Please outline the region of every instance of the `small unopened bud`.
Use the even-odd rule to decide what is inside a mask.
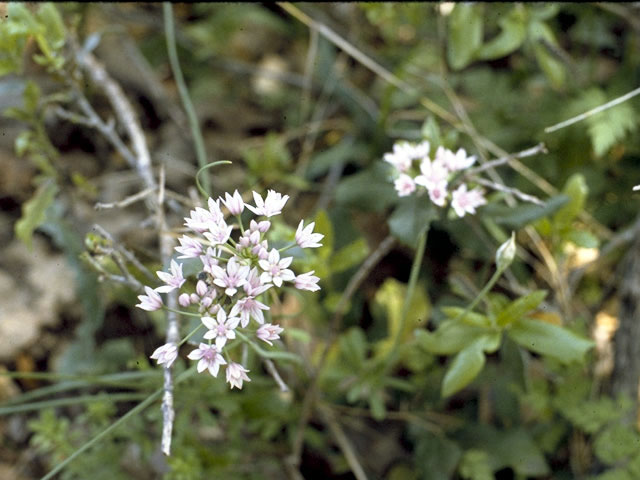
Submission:
[[[513,261],[516,253],[515,232],[512,232],[511,237],[499,247],[496,253],[496,265],[498,270],[502,271],[506,270]]]
[[[186,308],[187,307],[191,304],[190,295],[186,293],[182,293],[178,298],[178,302],[181,306]]]

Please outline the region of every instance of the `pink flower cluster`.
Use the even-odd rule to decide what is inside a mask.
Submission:
[[[179,239],[180,245],[174,249],[180,254],[177,259],[198,259],[202,266],[193,292],[182,292],[177,299],[181,307],[196,310],[206,331],[198,348],[189,353],[188,358],[197,362],[197,372],[207,371],[216,378],[221,366],[225,366],[227,383],[232,387],[242,388],[243,381],[250,381],[244,366],[229,359],[229,347],[236,339],[238,334],[246,338],[252,336],[272,346],[283,330],[278,324],[265,323],[264,312],[270,309],[263,301],[265,292],[289,283],[299,290],[317,291],[319,278],[312,271],[297,275],[290,269],[294,257],[284,257],[280,254],[297,244],[302,249],[320,247],[323,234],[313,233],[314,221],[306,226],[301,220],[295,235],[295,242],[279,250],[271,247],[266,237],[271,226],[270,218],[280,214],[289,197],[269,189],[266,198],[253,191],[254,205],[245,204],[237,190],[232,195],[226,194],[216,200],[208,198],[208,209],[196,207],[184,221],[190,232]],[[169,272],[156,272],[164,285],[154,289],[145,286],[146,295],[140,295],[138,307],[148,311],[158,310],[164,306],[160,294],[183,288],[186,281],[183,275],[182,264],[172,259]],[[150,356],[168,368],[177,358],[178,350],[175,344],[164,344]],[[257,216],[250,221],[249,228],[244,229],[240,216],[246,208]],[[238,222],[230,225],[221,208],[221,203]],[[232,232],[236,227],[240,230],[237,239],[232,238]],[[258,328],[252,329],[251,319]]]
[[[456,153],[441,146],[436,149],[433,159],[430,155],[430,144],[427,140],[417,144],[401,141],[394,144],[393,151],[385,154],[383,159],[395,168],[395,178],[394,185],[398,195],[402,197],[411,195],[421,187],[425,188],[432,203],[440,207],[444,207],[449,199],[456,214],[461,217],[468,213],[475,214],[476,208],[487,203],[481,188],[468,189],[466,184],[460,184],[455,190],[450,191],[449,182],[455,173],[470,167],[476,162],[475,156],[468,156],[465,150],[461,148]]]

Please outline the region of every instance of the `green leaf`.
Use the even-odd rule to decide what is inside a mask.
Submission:
[[[582,361],[585,354],[595,344],[590,340],[585,339],[565,328],[541,321],[527,318],[523,318],[513,323],[508,331],[508,335],[517,343],[530,350],[540,354],[549,356],[556,359],[562,363],[569,363]]]
[[[449,320],[442,323],[434,333],[423,330],[419,330],[415,332],[416,339],[419,345],[425,350],[430,353],[438,355],[448,355],[456,353],[467,347],[480,337],[493,333],[491,329],[484,327],[475,326],[459,320]]]
[[[402,242],[411,247],[416,248],[418,239],[421,233],[430,226],[431,221],[435,219],[437,215],[431,202],[424,196],[413,195],[409,197],[401,199],[398,206],[388,220],[389,226],[392,234]]]
[[[469,3],[457,3],[449,16],[448,31],[447,58],[450,66],[455,70],[461,69],[468,65],[473,59],[476,52],[482,43],[483,31],[482,5]]]
[[[517,230],[541,218],[549,216],[558,210],[569,201],[568,195],[556,195],[548,200],[544,205],[522,204],[512,207],[495,203],[491,203],[483,207],[483,215],[492,217],[497,224],[502,225],[513,230]]]
[[[338,204],[359,208],[366,211],[381,211],[397,201],[397,194],[389,178],[389,171],[386,165],[379,161],[370,167],[363,171],[347,177],[342,180],[336,189],[335,195],[335,199]]]
[[[579,247],[588,248],[598,248],[600,243],[599,239],[593,234],[589,232],[582,230],[570,230],[566,234],[564,239],[573,243]]]
[[[515,5],[507,16],[502,18],[499,22],[502,31],[493,39],[483,45],[477,53],[476,58],[484,60],[490,60],[500,58],[505,56],[520,48],[526,37],[526,13],[523,5]]]
[[[401,327],[403,307],[407,291],[407,285],[393,278],[387,278],[375,294],[372,314],[376,320],[386,323],[387,329],[386,336],[375,345],[376,355],[381,357],[386,355],[391,349]],[[403,330],[400,334],[400,341],[404,342],[417,327],[425,323],[431,310],[429,299],[426,294],[426,289],[418,288],[414,292],[410,304],[408,317]]]
[[[421,433],[420,437],[416,443],[416,450],[414,456],[416,464],[416,468],[420,474],[420,479],[439,480],[449,480],[454,477],[454,473],[460,459],[462,452],[458,444],[449,439],[442,434],[438,435],[426,431]]]
[[[485,341],[484,337],[480,337],[458,353],[445,374],[442,385],[442,396],[447,397],[457,392],[466,386],[474,380],[483,368],[485,363],[485,356],[483,352]]]
[[[45,28],[45,34],[48,42],[54,50],[58,50],[64,45],[66,36],[66,30],[59,12],[55,5],[51,3],[43,3],[36,14],[36,17]]]
[[[566,71],[564,65],[557,59],[553,55],[543,43],[535,43],[533,47],[535,56],[539,66],[543,71],[553,88],[559,89],[564,86],[566,79]]]
[[[45,221],[45,211],[53,202],[58,188],[53,180],[48,180],[39,187],[34,196],[23,205],[22,212],[22,217],[15,223],[15,232],[17,237],[30,249],[32,248],[32,236],[35,229]]]
[[[369,247],[365,239],[360,237],[354,241],[339,250],[330,258],[329,267],[332,273],[338,273],[349,269],[359,264],[369,255],[370,251]]]
[[[618,423],[613,425],[596,437],[594,444],[594,450],[597,457],[602,461],[610,465],[613,465],[626,459],[637,453],[640,448],[640,435],[628,425]]]
[[[342,356],[346,361],[348,365],[359,370],[361,368],[365,360],[368,348],[367,345],[367,340],[365,335],[361,328],[357,327],[353,327],[340,336],[339,343],[340,351]]]
[[[325,236],[322,240],[322,247],[317,248],[316,251],[319,257],[325,260],[328,259],[333,251],[334,235],[332,223],[326,211],[327,210],[319,210],[315,216],[314,221],[315,223],[314,232],[323,234]]]
[[[429,115],[427,119],[423,124],[421,130],[422,137],[430,142],[432,150],[436,150],[434,146],[441,145],[441,138],[440,129],[433,115]]]
[[[520,319],[528,312],[534,309],[543,301],[547,294],[547,291],[539,290],[531,293],[512,302],[497,315],[496,322],[499,326],[506,326]]]
[[[490,463],[490,458],[486,451],[478,449],[470,449],[465,452],[460,462],[459,471],[461,477],[470,480],[494,480],[493,472]]]
[[[588,189],[585,178],[582,174],[577,173],[571,176],[565,184],[563,191],[569,198],[569,202],[560,209],[554,216],[552,220],[555,229],[560,232],[572,229],[572,224],[574,220],[583,209],[588,193]]]
[[[588,131],[596,156],[600,157],[606,154],[609,150],[637,128],[637,117],[635,112],[630,103],[622,103],[605,111],[592,116],[587,119],[588,125]]]

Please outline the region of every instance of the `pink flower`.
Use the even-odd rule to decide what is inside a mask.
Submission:
[[[315,225],[315,222],[312,222],[303,229],[303,220],[301,220],[296,231],[295,236],[296,243],[302,248],[312,248],[321,247],[323,244],[317,243],[325,237],[323,234],[313,233],[313,229]]]
[[[460,148],[455,154],[451,150],[446,150],[446,154],[442,155],[443,163],[448,170],[452,172],[465,169],[473,165],[476,160],[476,156],[467,156],[465,149]]]
[[[185,225],[192,230],[199,233],[202,233],[209,229],[211,225],[218,223],[224,219],[223,215],[220,209],[218,201],[215,201],[209,197],[208,203],[209,209],[207,210],[200,207],[197,207],[190,212],[190,217],[185,217]]]
[[[225,310],[221,308],[218,311],[216,319],[209,317],[202,317],[201,320],[204,325],[209,329],[204,335],[204,339],[215,339],[216,346],[220,351],[226,345],[227,340],[231,340],[236,338],[234,329],[238,326],[240,319],[231,315],[228,319]]]
[[[223,219],[219,221],[214,223],[209,223],[208,231],[204,233],[205,238],[214,245],[223,244],[227,242],[230,237],[231,232],[233,227],[228,225]]]
[[[232,308],[230,314],[232,317],[240,314],[241,325],[244,329],[248,324],[252,316],[258,323],[263,324],[264,322],[264,315],[262,310],[269,310],[268,306],[258,301],[254,298],[249,296],[238,301]]]
[[[178,354],[178,350],[176,345],[172,343],[167,343],[157,348],[152,354],[150,358],[157,360],[158,365],[164,364],[167,366],[164,368],[170,368],[172,364],[176,359]]]
[[[139,295],[138,299],[142,302],[136,305],[137,307],[147,311],[154,311],[162,308],[163,304],[162,299],[156,290],[154,290],[147,286],[144,287],[144,288],[147,295]]]
[[[445,166],[438,158],[432,161],[427,158],[425,158],[420,165],[421,174],[414,179],[416,184],[421,185],[427,188],[433,185],[443,182],[447,183],[449,173]]]
[[[263,293],[267,290],[273,285],[269,284],[264,284],[260,279],[260,275],[256,267],[251,269],[251,270],[247,278],[247,282],[243,285],[244,292],[249,296],[255,297]]]
[[[231,389],[235,388],[242,389],[243,381],[251,382],[250,378],[245,374],[250,371],[246,369],[240,364],[235,362],[232,362],[227,365],[226,370],[226,380],[230,385]]]
[[[253,218],[250,222],[250,230],[251,232],[258,231],[261,233],[266,233],[269,229],[271,225],[271,222],[266,220],[261,221],[257,223]]]
[[[237,288],[242,286],[246,283],[246,279],[249,273],[249,266],[240,266],[237,261],[235,255],[227,261],[226,271],[217,265],[211,266],[211,271],[214,277],[214,283],[220,287],[225,289],[225,294],[232,297],[237,292]]]
[[[430,149],[430,145],[428,141],[424,141],[418,144],[412,144],[405,141],[401,141],[394,144],[392,153],[386,153],[382,159],[394,166],[399,172],[407,172],[411,167],[414,160],[420,160],[428,156]]]
[[[166,293],[171,291],[182,286],[186,280],[184,279],[182,271],[182,264],[178,264],[173,258],[171,261],[171,268],[170,266],[171,273],[167,273],[162,271],[158,271],[156,272],[158,276],[166,285],[157,288],[156,291],[162,293]]]
[[[477,188],[467,192],[467,184],[461,184],[452,194],[452,198],[451,205],[458,216],[462,217],[467,213],[472,214],[476,214],[476,208],[482,205],[486,204],[486,200],[481,189]]]
[[[259,260],[259,265],[264,271],[260,278],[261,282],[264,283],[272,282],[277,286],[281,288],[283,281],[292,281],[295,277],[294,273],[288,268],[293,260],[292,256],[281,259],[278,250],[272,249],[269,253],[267,260]]]
[[[280,338],[279,335],[283,330],[280,326],[267,323],[258,328],[256,332],[257,337],[270,345],[274,345],[270,340],[276,340]]]
[[[177,258],[195,258],[199,256],[202,252],[202,246],[200,242],[193,238],[189,237],[185,235],[179,239],[180,246],[174,248],[178,252],[183,254]]]
[[[220,263],[216,257],[220,257],[221,253],[220,249],[218,248],[215,249],[211,247],[208,247],[205,254],[199,257],[203,265],[203,271],[212,274],[212,267],[217,265]]]
[[[263,200],[261,196],[254,191],[253,195],[256,206],[254,207],[248,204],[245,204],[247,208],[257,215],[261,215],[269,217],[279,214],[289,198],[288,194],[283,196],[273,190],[268,190],[267,197]]]
[[[189,353],[188,358],[192,360],[198,360],[197,371],[201,374],[206,368],[213,377],[217,377],[219,371],[220,365],[223,365],[227,363],[222,356],[216,346],[212,345],[208,345],[204,343],[200,343],[198,348]]]
[[[319,277],[313,275],[314,271],[312,271],[299,275],[295,276],[295,287],[301,290],[316,291],[321,289],[316,283],[320,280]]]
[[[398,196],[402,197],[407,196],[414,192],[416,189],[416,185],[413,179],[407,174],[401,173],[395,181],[394,184],[395,188],[398,193]]]
[[[447,182],[438,182],[440,183],[433,184],[428,187],[429,196],[432,202],[437,205],[441,207],[445,205],[448,193],[447,188]]]
[[[232,215],[240,215],[243,211],[245,206],[242,198],[237,189],[231,197],[228,193],[225,193],[225,200],[220,199],[227,208]]]

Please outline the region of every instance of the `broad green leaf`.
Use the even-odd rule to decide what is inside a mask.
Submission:
[[[461,69],[468,65],[473,59],[476,52],[482,43],[483,31],[483,5],[475,3],[457,3],[449,17],[448,30],[447,58],[450,66],[455,70]]]
[[[571,228],[574,220],[583,208],[588,194],[588,189],[585,178],[582,174],[577,173],[571,176],[564,185],[563,193],[569,197],[569,202],[556,212],[552,220],[554,226],[557,231],[563,231]]]
[[[417,330],[415,334],[418,344],[425,350],[430,353],[438,355],[448,355],[456,353],[467,347],[476,340],[481,337],[493,332],[488,328],[475,326],[456,320],[447,320],[441,324],[435,332],[429,332],[425,330]]]
[[[407,285],[389,277],[377,291],[374,298],[374,307],[372,313],[375,317],[382,317],[381,320],[385,321],[387,326],[387,336],[376,344],[376,356],[384,356],[389,352],[401,327],[403,306],[407,291]],[[408,317],[405,323],[404,328],[400,335],[401,342],[407,339],[416,327],[423,325],[429,316],[431,308],[425,289],[418,284],[410,304]]]
[[[431,221],[435,219],[437,215],[432,204],[426,196],[411,195],[410,197],[401,199],[398,206],[388,220],[389,226],[392,234],[402,242],[409,246],[415,248],[420,234],[429,227]]]
[[[511,325],[510,329],[507,330],[509,336],[516,342],[522,346],[534,352],[552,357],[563,363],[581,362],[585,354],[595,344],[591,341],[579,336],[565,328],[541,321],[527,318],[522,318]]]
[[[465,452],[460,463],[459,472],[462,478],[470,480],[494,480],[493,472],[490,463],[490,458],[486,451],[478,449],[470,449]]]
[[[549,474],[549,468],[542,453],[529,432],[520,428],[503,433],[500,437],[490,448],[493,457],[502,461],[503,465],[494,464],[494,467],[502,468],[504,466],[510,466],[517,474],[523,478],[528,477],[534,477],[538,478]]]
[[[17,237],[31,249],[33,232],[45,221],[45,211],[53,202],[56,194],[58,190],[57,186],[53,180],[47,180],[39,187],[34,196],[23,205],[22,212],[22,217],[15,223],[15,232]]]
[[[485,342],[484,337],[480,337],[467,346],[458,353],[449,367],[444,377],[442,385],[442,396],[447,397],[457,392],[466,386],[474,380],[483,368],[485,363],[485,356],[483,350]]]
[[[324,234],[322,241],[322,246],[316,249],[316,252],[321,259],[326,260],[328,259],[333,251],[334,235],[332,223],[326,211],[327,210],[319,210],[314,219],[315,224],[314,231],[316,233]]]
[[[56,6],[51,3],[43,3],[36,14],[36,17],[46,30],[46,38],[48,42],[54,50],[58,50],[65,44],[66,32],[64,24]]]
[[[426,480],[449,480],[455,477],[455,472],[456,468],[459,463],[462,452],[458,444],[449,439],[443,434],[436,434],[423,430],[416,444],[416,452],[414,456],[416,464],[416,468],[420,474],[420,478]]]
[[[531,293],[512,302],[503,310],[497,315],[496,322],[499,326],[506,326],[520,319],[528,312],[534,309],[543,301],[547,294],[546,291],[539,290]]]
[[[497,224],[502,225],[513,230],[517,230],[539,219],[550,215],[557,211],[570,200],[567,195],[556,195],[548,200],[544,205],[522,204],[512,207],[495,203],[492,203],[483,207],[483,215],[492,217]]]
[[[501,32],[494,38],[481,47],[476,56],[478,59],[489,60],[500,58],[506,56],[519,48],[525,40],[527,32],[526,27],[526,11],[522,5],[515,5],[508,15],[499,21]]]
[[[341,181],[336,189],[335,195],[335,199],[338,204],[359,208],[366,211],[381,211],[397,201],[398,196],[389,177],[389,171],[388,166],[381,161],[377,161],[370,167],[360,172],[345,178]]]
[[[347,362],[351,366],[359,369],[365,361],[368,347],[367,346],[367,340],[365,335],[361,328],[357,327],[353,327],[339,337],[339,344],[341,355]]]
[[[538,64],[553,87],[559,89],[563,87],[566,81],[566,70],[564,66],[548,49],[543,43],[537,42],[533,47],[535,56]]]
[[[589,126],[588,129],[595,155],[599,157],[604,155],[615,145],[624,139],[626,135],[637,129],[637,116],[631,104],[627,103],[622,103],[610,109],[590,117],[587,120]]]
[[[369,247],[365,239],[360,236],[358,239],[343,247],[332,255],[329,262],[329,268],[332,273],[338,273],[354,267],[360,263],[369,255],[370,251]]]
[[[612,425],[606,430],[597,436],[594,443],[594,450],[597,457],[602,461],[610,465],[614,465],[627,459],[638,452],[638,447],[640,444],[640,435],[631,426],[617,423]]]
[[[600,244],[599,239],[593,234],[589,232],[582,230],[569,230],[565,236],[565,240],[569,241],[573,243],[579,247],[588,248],[598,248]]]
[[[435,151],[435,146],[440,145],[441,139],[440,129],[433,115],[429,115],[426,121],[423,123],[421,131],[423,138],[431,143],[431,149]]]
[[[485,315],[470,311],[465,313],[466,309],[461,307],[447,306],[449,307],[442,307],[441,309],[444,314],[450,319],[459,319],[464,313],[463,322],[472,326],[485,327],[491,327],[491,320]]]

